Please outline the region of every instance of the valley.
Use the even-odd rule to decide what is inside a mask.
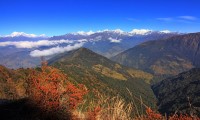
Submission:
[[[21,48],[15,47],[23,44],[23,41],[16,42],[15,44],[1,47],[3,56],[2,55],[1,62],[2,66],[0,68],[0,78],[1,82],[0,97],[3,104],[5,100],[10,100],[12,101],[4,104],[11,104],[13,100],[18,100],[14,104],[20,104],[27,109],[39,109],[28,105],[30,96],[28,92],[29,90],[31,75],[35,73],[33,71],[43,74],[43,70],[44,68],[57,71],[67,76],[66,81],[61,84],[65,85],[67,81],[75,85],[84,85],[88,92],[84,99],[83,111],[86,111],[86,106],[92,102],[102,107],[107,103],[98,103],[98,99],[115,98],[117,95],[127,106],[130,102],[135,105],[135,109],[139,113],[130,115],[137,116],[142,115],[145,110],[150,108],[154,110],[158,110],[161,114],[166,114],[169,116],[179,110],[177,114],[188,114],[191,112],[186,99],[188,96],[195,101],[190,101],[195,108],[192,110],[195,115],[199,116],[198,111],[198,86],[198,71],[200,55],[199,52],[200,33],[182,34],[167,34],[155,32],[148,32],[143,35],[135,35],[131,36],[119,31],[103,31],[105,32],[94,33],[90,35],[80,34],[68,34],[61,36],[56,36],[49,38],[49,45],[44,46],[38,42],[34,42],[33,46],[40,46],[33,48]],[[73,49],[71,50],[53,54],[49,56],[42,56],[34,57],[30,55],[32,51],[42,52],[42,51],[54,49],[56,44],[60,44],[63,48],[67,45]],[[79,48],[74,48],[73,47],[75,45],[84,42],[83,46],[79,46]],[[109,41],[111,37],[116,37],[115,42]],[[41,114],[31,110],[30,117],[33,114]],[[48,64],[47,68],[43,66],[43,62]],[[95,40],[98,36],[103,36],[101,39]],[[75,39],[75,43],[66,39]],[[185,91],[189,94],[181,94],[181,91]],[[6,44],[4,40],[0,45]],[[189,80],[195,80],[196,80],[195,84],[193,81],[189,82]],[[95,109],[94,105],[89,109]],[[10,52],[3,54],[5,53],[7,49]],[[184,72],[190,70],[191,68],[192,70],[188,72]]]
[[[83,44],[88,48],[81,47],[74,50],[68,51],[58,54],[42,57],[33,57],[29,54],[36,49],[34,48],[1,47],[1,49],[5,51],[10,49],[11,51],[1,58],[1,64],[7,67],[1,66],[0,73],[1,84],[0,95],[1,99],[14,100],[26,99],[30,96],[27,92],[29,83],[30,76],[34,70],[40,72],[41,62],[45,62],[45,59],[51,69],[57,69],[64,74],[67,75],[67,80],[75,85],[81,84],[85,86],[89,92],[87,94],[85,98],[85,104],[90,104],[92,101],[97,102],[99,97],[113,98],[119,96],[127,105],[131,100],[136,106],[140,107],[137,114],[141,114],[145,110],[147,106],[164,114],[166,113],[170,116],[177,109],[181,110],[178,112],[185,114],[189,112],[187,104],[186,96],[183,98],[184,94],[180,94],[180,89],[186,89],[184,88],[177,88],[177,90],[173,90],[173,86],[182,82],[180,81],[173,83],[177,79],[182,80],[183,75],[185,80],[186,78],[191,80],[199,74],[195,72],[199,66],[199,46],[200,34],[198,33],[185,34],[181,35],[165,34],[160,38],[160,34],[154,32],[143,35],[136,35],[128,37],[125,33],[110,31],[99,33],[95,33],[91,35],[69,34],[62,36],[55,36],[49,39],[50,41],[54,39],[60,39],[61,42],[64,39],[74,39],[80,42],[85,41],[79,39],[86,39],[90,41]],[[193,86],[188,83],[184,82],[184,86],[188,86],[188,91],[193,90],[198,91],[198,86],[191,88]],[[113,37],[118,36],[119,43],[112,43],[108,42],[110,37]],[[115,56],[109,58],[107,52],[115,50]],[[51,49],[52,45],[46,47],[41,45],[39,48],[40,50]],[[185,77],[184,72],[189,70],[192,69],[191,75],[186,75],[190,78]],[[60,43],[62,47],[70,43],[70,41],[64,41]],[[186,100],[186,103],[181,104],[176,102],[181,97],[180,101]],[[91,40],[99,36],[105,36],[100,40]],[[196,92],[190,92],[187,94],[193,98]],[[131,39],[133,41],[132,45],[126,46],[126,42],[129,43]],[[179,93],[173,92],[168,93],[167,88],[172,91],[176,91]],[[177,74],[179,78],[171,77]],[[193,114],[198,115],[198,109]],[[171,83],[166,83],[169,79]],[[198,102],[193,103],[198,106]],[[57,44],[58,41],[52,41]],[[122,51],[125,47],[127,50]],[[21,40],[19,45],[23,43]],[[169,108],[169,104],[173,106]],[[158,107],[156,104],[158,101]],[[141,107],[140,104],[144,104]]]
[[[1,17],[0,22],[0,120],[200,120],[200,13],[200,0],[101,0],[0,0],[0,13]]]

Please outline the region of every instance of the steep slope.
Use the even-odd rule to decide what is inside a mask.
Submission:
[[[127,66],[136,68],[153,73],[159,75],[175,75],[181,72],[186,71],[194,67],[199,67],[200,65],[200,33],[194,33],[190,34],[177,36],[162,40],[158,40],[146,42],[136,46],[128,50],[123,52],[112,58],[112,60],[116,61],[122,64]]]
[[[102,56],[95,53],[88,49],[84,48],[80,48],[80,49],[66,53],[61,54],[49,60],[49,64],[64,71],[69,77],[69,78],[85,85],[89,88],[90,91],[98,91],[101,93],[106,94],[110,96],[115,96],[118,94],[125,98],[127,100],[131,100],[130,96],[127,90],[127,88],[132,92],[135,97],[140,98],[140,95],[143,99],[145,104],[152,105],[154,100],[155,100],[151,90],[150,87],[149,83],[153,76],[151,74],[138,70],[122,66]],[[135,100],[138,102],[140,101]]]
[[[182,73],[174,77],[163,80],[163,81],[152,86],[152,88],[158,100],[159,110],[162,113],[173,114],[176,112],[181,113],[185,113],[192,114],[200,116],[200,91],[200,69],[198,68],[193,68],[193,69],[187,72]]]

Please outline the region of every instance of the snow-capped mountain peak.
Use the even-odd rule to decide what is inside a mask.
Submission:
[[[115,29],[117,30],[112,30],[113,32],[121,34],[125,32],[124,31],[120,29]]]
[[[2,36],[4,37],[17,37],[21,36],[33,38],[40,37],[48,37],[44,34],[38,35],[32,34],[28,34],[24,32],[14,32],[9,35]]]
[[[96,32],[90,31],[87,32],[83,31],[79,31],[75,33],[71,33],[74,35],[79,35],[88,36],[94,34]]]
[[[140,35],[146,35],[152,32],[152,30],[146,29],[134,29],[128,33],[131,33],[129,34]]]
[[[163,33],[171,33],[171,31],[167,30],[163,30],[159,32]]]
[[[76,35],[89,36],[93,34],[100,33],[107,33],[111,34],[109,33],[113,34],[111,33],[122,35],[134,36],[135,35],[148,35],[153,33],[166,34],[172,33],[172,32],[168,30],[156,31],[148,29],[133,29],[132,31],[128,32],[126,32],[120,29],[111,30],[107,29],[103,30],[100,30],[95,32],[93,31],[89,31],[87,32],[83,31],[79,31],[75,33],[70,33],[68,34]]]

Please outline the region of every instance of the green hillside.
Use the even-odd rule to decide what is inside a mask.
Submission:
[[[139,70],[126,67],[125,67],[106,58],[91,51],[91,50],[84,48],[80,48],[80,49],[73,51],[61,54],[48,61],[49,64],[61,70],[68,75],[68,76],[71,80],[72,81],[86,85],[89,89],[91,91],[96,91],[96,90],[103,94],[105,94],[109,96],[115,96],[118,94],[123,97],[127,100],[131,100],[132,99],[127,89],[129,89],[133,94],[136,98],[140,98],[140,95],[144,101],[145,104],[152,106],[154,106],[155,99],[149,84],[151,80],[154,77],[150,74]],[[140,102],[137,99],[136,102]]]

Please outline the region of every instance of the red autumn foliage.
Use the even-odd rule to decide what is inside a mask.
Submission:
[[[145,118],[149,120],[161,120],[162,119],[162,115],[153,111],[153,110],[150,109],[152,108],[147,108],[146,110],[146,114],[147,114]]]
[[[83,100],[83,96],[88,92],[84,85],[80,84],[79,84],[77,88],[74,84],[73,84],[69,82],[68,82],[66,87],[66,91],[65,91],[66,93],[69,97],[68,106],[69,104],[70,109],[74,109],[76,108],[78,104],[76,103],[81,103]]]
[[[98,106],[96,107],[95,107],[93,111],[89,111],[88,114],[88,120],[96,120],[98,118],[96,118],[98,114],[101,110],[101,108],[102,107]]]
[[[75,109],[83,100],[83,96],[87,93],[87,89],[82,85],[78,85],[76,86],[68,81],[68,79],[66,75],[62,73],[57,69],[46,65],[46,63],[43,63],[40,71],[34,69],[29,77],[29,89],[30,87],[29,94],[30,100],[39,107],[46,112],[49,112],[61,110],[68,111],[72,109]]]

